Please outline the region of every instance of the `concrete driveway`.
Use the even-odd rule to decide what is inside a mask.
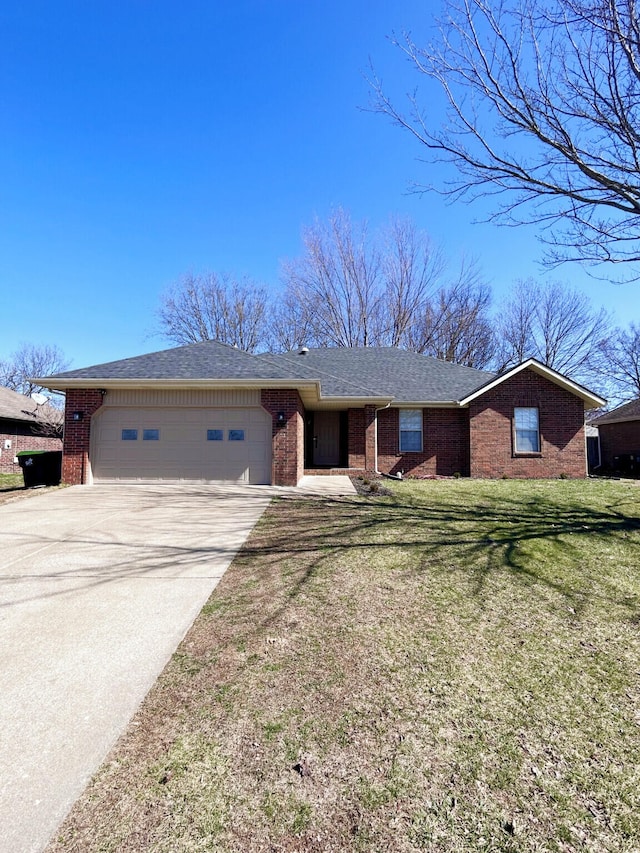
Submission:
[[[273,491],[267,488],[199,486],[93,486],[50,492],[0,505],[0,849],[20,853],[42,849],[130,719],[269,502]]]

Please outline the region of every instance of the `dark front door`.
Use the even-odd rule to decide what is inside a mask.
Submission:
[[[340,464],[340,411],[315,411],[314,416],[313,466],[334,466]]]

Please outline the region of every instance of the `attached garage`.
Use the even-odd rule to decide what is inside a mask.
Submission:
[[[90,464],[93,481],[97,483],[122,482],[178,482],[270,484],[272,418],[259,404],[259,392],[243,390],[229,391],[138,391],[112,390],[105,396],[104,405],[92,416],[91,431]]]

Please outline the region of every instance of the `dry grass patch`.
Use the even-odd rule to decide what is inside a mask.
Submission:
[[[637,851],[640,837],[640,492],[630,485],[586,482],[471,482],[396,483],[389,498],[275,501],[215,592],[128,730],[60,831],[49,851],[443,851]]]
[[[24,481],[22,472],[15,474],[0,474],[0,504],[11,502],[56,489],[64,487],[62,486],[40,487],[28,489],[24,488]]]

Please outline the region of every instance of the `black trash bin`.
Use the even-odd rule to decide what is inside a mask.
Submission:
[[[62,451],[21,451],[17,453],[18,462],[23,472],[24,484],[27,489],[37,486],[52,486],[59,485],[61,480]]]

